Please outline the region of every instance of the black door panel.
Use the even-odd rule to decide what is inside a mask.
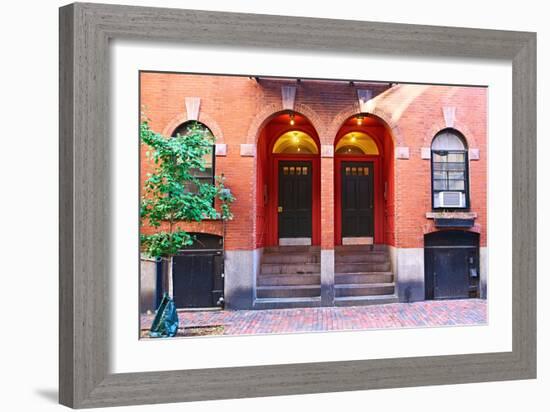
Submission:
[[[434,299],[460,298],[464,298],[468,297],[468,278],[469,274],[467,269],[468,265],[468,249],[439,249],[434,255]]]
[[[224,292],[223,265],[223,250],[209,249],[210,243],[202,244],[200,238],[193,246],[198,247],[203,246],[204,250],[182,250],[179,255],[173,257],[172,273],[173,285],[173,297],[177,308],[203,308],[219,306]]]
[[[312,231],[312,162],[308,161],[281,161],[279,164],[278,179],[279,177],[278,208],[278,224],[279,238],[306,237],[311,237]]]
[[[466,231],[452,230],[430,233],[425,236],[425,283],[426,299],[443,299],[475,297],[479,297],[479,234]]]
[[[341,184],[342,196],[341,202],[342,208],[341,215],[342,227],[342,237],[373,237],[374,233],[374,195],[373,162],[341,162],[341,172],[342,180]]]

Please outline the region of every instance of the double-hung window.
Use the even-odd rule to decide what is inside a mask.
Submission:
[[[464,138],[456,131],[451,129],[447,129],[438,133],[433,139],[431,149],[432,189],[432,204],[434,209],[465,209],[469,207],[469,200],[468,153]]]

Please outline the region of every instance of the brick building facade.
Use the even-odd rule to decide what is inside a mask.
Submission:
[[[486,296],[486,149],[487,93],[484,87],[465,87],[200,75],[141,72],[140,80],[141,103],[154,131],[170,136],[183,123],[197,121],[216,137],[214,175],[223,174],[236,199],[232,207],[234,219],[224,225],[216,220],[182,224],[188,231],[223,238],[223,285],[221,295],[228,309],[367,304],[440,298]],[[191,276],[174,269],[163,287],[177,296],[180,277]],[[145,155],[147,148],[142,145],[140,177],[142,184],[152,167]],[[145,225],[142,231],[153,231]]]

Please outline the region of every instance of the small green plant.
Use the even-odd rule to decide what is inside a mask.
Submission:
[[[174,256],[183,247],[194,243],[193,235],[178,227],[178,222],[187,221],[199,222],[205,219],[221,219],[225,221],[232,219],[231,204],[235,199],[231,192],[225,185],[225,179],[223,175],[215,177],[215,183],[201,181],[195,176],[197,170],[205,171],[205,156],[211,154],[214,142],[211,134],[197,124],[191,126],[185,134],[172,137],[166,137],[151,130],[147,118],[140,123],[140,141],[150,148],[146,155],[154,164],[154,171],[147,175],[142,194],[140,211],[141,223],[147,221],[149,225],[157,229],[154,234],[141,234],[140,239],[142,249],[147,256],[158,258],[168,258]],[[214,206],[214,199],[219,199],[220,213]]]

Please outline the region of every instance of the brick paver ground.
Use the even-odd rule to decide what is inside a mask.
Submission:
[[[428,301],[412,303],[401,303],[355,307],[334,307],[264,310],[244,310],[234,311],[230,310],[214,311],[179,312],[180,336],[190,335],[184,331],[203,330],[203,333],[193,333],[193,335],[207,335],[211,334],[236,335],[305,332],[322,331],[334,331],[391,328],[431,327],[442,326],[478,325],[487,323],[487,308],[485,299],[465,299],[463,300]],[[142,315],[142,329],[144,333],[149,327],[153,319],[153,315]]]

